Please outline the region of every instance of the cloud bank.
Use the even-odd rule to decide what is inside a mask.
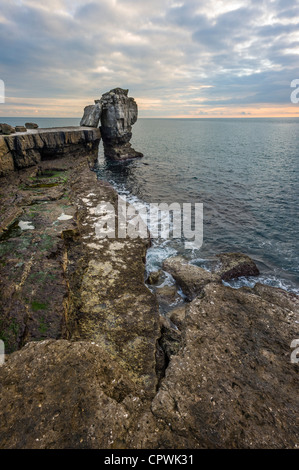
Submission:
[[[2,115],[75,116],[80,116],[85,105],[91,103],[104,92],[117,86],[128,88],[139,104],[140,117],[201,117],[299,115],[299,105],[290,103],[291,81],[299,76],[299,0],[214,0],[209,2],[201,0],[152,0],[148,2],[133,0],[53,0],[45,5],[38,0],[0,0],[1,78],[6,84],[6,104],[1,104],[0,111]]]

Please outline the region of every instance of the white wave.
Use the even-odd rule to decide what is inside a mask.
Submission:
[[[265,276],[261,275],[257,277],[242,277],[236,280],[228,281],[229,282],[223,281],[223,285],[229,286],[233,288],[238,289],[245,286],[252,288],[258,283],[274,287],[280,288],[286,291],[299,295],[299,288],[293,285],[292,283],[280,278],[276,276]]]

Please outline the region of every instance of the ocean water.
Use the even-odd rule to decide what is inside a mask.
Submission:
[[[221,252],[238,251],[246,253],[256,261],[261,273],[258,278],[244,279],[231,283],[235,288],[244,285],[253,285],[258,281],[294,292],[299,294],[299,243],[298,239],[299,161],[299,118],[243,119],[139,119],[133,128],[132,144],[135,149],[144,153],[144,158],[123,163],[111,163],[104,159],[102,145],[99,150],[98,178],[107,180],[130,202],[138,207],[147,206],[151,203],[203,203],[204,211],[203,245],[200,249],[185,250],[184,240],[155,240],[147,255],[147,271],[155,270],[161,267],[163,259],[171,255],[182,254],[198,265],[210,269],[215,260],[215,255]],[[50,127],[79,125],[80,119],[28,118],[0,118],[4,122],[14,125],[30,121],[37,122],[40,127]]]

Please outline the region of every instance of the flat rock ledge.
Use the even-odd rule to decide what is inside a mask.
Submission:
[[[100,130],[96,128],[84,127],[70,127],[66,128],[29,129],[25,132],[19,132],[18,134],[4,135],[0,135],[0,176],[4,176],[14,171],[33,166],[39,164],[41,161],[49,159],[56,159],[68,156],[76,157],[90,154],[91,156],[98,147],[101,137]]]

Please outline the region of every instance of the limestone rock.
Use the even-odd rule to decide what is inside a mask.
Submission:
[[[38,129],[39,126],[35,123],[29,122],[27,123],[25,123],[25,127],[28,129]]]
[[[167,364],[172,356],[177,354],[181,346],[181,331],[177,328],[165,317],[161,315],[160,324],[161,322],[161,336],[159,340],[159,343],[166,356],[166,362]]]
[[[64,340],[49,340],[41,342],[29,343],[20,351],[12,354],[0,369],[0,412],[1,416],[0,433],[0,447],[13,449],[94,448],[121,448],[126,439],[128,426],[132,426],[132,418],[124,402],[126,398],[131,401],[134,396],[135,387],[125,372],[116,362],[112,362],[110,357],[105,350],[95,343],[81,342],[72,343]]]
[[[96,104],[94,105],[90,105],[85,107],[84,110],[84,114],[81,120],[80,125],[80,126],[93,127],[98,127],[100,121],[101,115],[101,106],[100,104]]]
[[[252,259],[248,256],[242,253],[222,253],[216,256],[219,258],[219,264],[215,271],[221,278],[221,279],[226,281],[237,278],[242,277],[256,276],[259,275],[259,271],[256,265]]]
[[[182,333],[182,346],[178,353],[172,356],[160,389],[153,401],[151,409],[155,417],[170,425],[172,433],[171,438],[162,432],[159,437],[161,443],[165,439],[169,439],[167,448],[294,448],[298,445],[298,431],[297,416],[299,404],[298,391],[299,381],[298,364],[292,364],[290,360],[291,351],[290,346],[292,339],[299,337],[299,298],[277,289],[267,288],[266,296],[263,288],[253,289],[233,289],[220,284],[210,283],[205,286],[201,296],[188,305],[186,315],[185,326]]]
[[[211,282],[219,282],[221,277],[216,274],[211,273],[202,268],[189,264],[187,260],[180,256],[176,256],[166,259],[163,264],[163,269],[171,274],[186,296],[188,300],[192,300],[198,295],[199,295],[205,285]]]
[[[71,155],[59,160],[42,160],[38,167],[17,172],[9,176],[0,190],[2,208],[0,216],[1,226],[7,223],[2,214],[7,213],[10,224],[1,243],[0,288],[0,334],[5,340],[7,353],[20,348],[29,341],[36,340],[66,338],[72,340],[92,340],[102,345],[109,353],[112,362],[118,362],[126,370],[126,374],[144,390],[144,394],[153,396],[156,390],[155,356],[157,343],[160,333],[158,321],[158,307],[155,297],[144,284],[145,260],[149,239],[101,239],[97,237],[96,224],[100,219],[96,212],[99,205],[105,203],[113,205],[117,214],[118,195],[108,183],[98,181],[95,172],[90,171],[86,151],[75,159]],[[19,225],[20,220],[32,222],[34,229],[21,232]],[[13,204],[21,211],[12,221],[10,209]],[[92,165],[98,155],[94,153]],[[100,130],[90,129],[91,134]]]
[[[143,384],[135,381],[128,372],[128,365],[118,356],[112,356],[108,343],[103,342],[52,340],[30,343],[19,351],[8,356],[0,371],[0,448],[59,448],[129,449],[266,448],[295,448],[298,444],[298,365],[290,362],[290,342],[299,336],[299,297],[271,287],[258,285],[253,289],[245,288],[237,290],[213,282],[204,287],[201,297],[188,304],[183,329],[178,333],[165,319],[161,321],[162,333],[158,350],[166,357],[158,391],[152,400],[143,396]]]
[[[95,102],[100,104],[102,108],[101,123],[101,130],[105,153],[107,157],[116,160],[123,160],[142,156],[141,152],[136,152],[129,143],[132,136],[132,126],[137,120],[138,113],[137,104],[134,99],[128,96],[128,91],[120,88],[116,88],[104,94],[103,94],[100,100]]]
[[[145,285],[144,279],[146,252],[151,239],[111,238],[97,238],[96,223],[100,218],[94,210],[101,204],[108,203],[114,207],[117,215],[118,195],[108,183],[98,183],[95,173],[86,169],[79,172],[72,185],[72,198],[77,204],[78,234],[68,239],[67,246],[67,262],[65,266],[65,274],[71,294],[66,316],[67,338],[71,340],[92,340],[102,345],[110,353],[112,361],[121,364],[132,381],[138,383],[145,393],[151,396],[155,393],[157,381],[155,370],[155,361],[156,345],[160,334],[158,320],[158,307],[155,297]]]
[[[42,160],[53,159],[58,159],[67,156],[77,157],[85,154],[87,156],[97,151],[101,136],[99,129],[88,129],[80,127],[65,128],[37,129],[30,130],[25,134],[19,134],[8,136],[0,136],[0,175],[6,175],[14,169],[22,169],[39,164]]]

